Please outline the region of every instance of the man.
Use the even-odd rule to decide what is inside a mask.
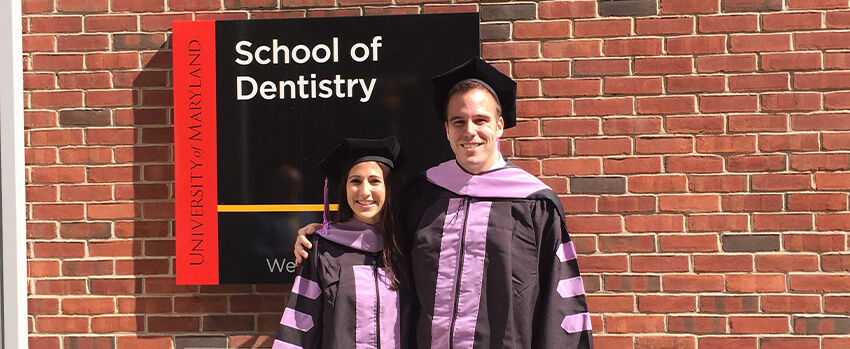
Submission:
[[[408,184],[402,209],[402,231],[410,240],[410,260],[414,285],[420,310],[414,325],[416,346],[422,348],[592,348],[591,326],[574,249],[565,226],[561,205],[553,191],[538,179],[503,159],[498,150],[499,139],[505,129],[516,125],[516,83],[482,60],[476,58],[434,79],[435,103],[439,118],[445,123],[446,135],[456,158],[431,168]]]

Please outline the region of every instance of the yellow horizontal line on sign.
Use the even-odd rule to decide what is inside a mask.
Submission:
[[[218,205],[218,212],[320,212],[324,210],[323,204],[269,204],[265,205]],[[338,210],[338,204],[331,204],[328,208],[332,211]]]

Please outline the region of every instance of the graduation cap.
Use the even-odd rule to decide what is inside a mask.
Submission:
[[[395,137],[391,136],[383,139],[370,139],[346,138],[329,153],[319,164],[319,168],[326,176],[330,181],[339,182],[344,174],[355,164],[366,161],[375,161],[383,163],[394,169],[402,165],[404,160],[400,145]]]
[[[501,107],[504,121],[504,128],[510,128],[516,125],[516,99],[517,83],[512,79],[478,57],[475,57],[465,63],[431,79],[432,80],[434,91],[435,106],[438,117],[441,121],[446,121],[446,110],[449,99],[449,93],[455,85],[463,81],[470,80],[478,83],[485,87],[494,97]]]

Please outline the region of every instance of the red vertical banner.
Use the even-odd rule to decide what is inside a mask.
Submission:
[[[196,21],[192,22],[175,22],[173,28],[174,100],[175,218],[177,284],[219,284],[219,257],[217,195],[217,159],[215,21]]]

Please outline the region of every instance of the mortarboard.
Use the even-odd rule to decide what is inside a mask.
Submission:
[[[478,57],[475,57],[465,63],[437,76],[432,79],[434,91],[435,106],[439,120],[446,122],[446,110],[451,89],[460,82],[467,80],[472,80],[481,84],[493,95],[501,107],[506,130],[516,125],[516,97],[517,85],[515,81]]]
[[[404,160],[400,145],[395,137],[391,136],[383,139],[368,139],[346,138],[329,153],[319,164],[319,168],[326,176],[331,181],[338,182],[342,179],[343,173],[348,171],[352,166],[360,162],[367,161],[374,161],[381,162],[387,165],[391,168],[398,168]]]

